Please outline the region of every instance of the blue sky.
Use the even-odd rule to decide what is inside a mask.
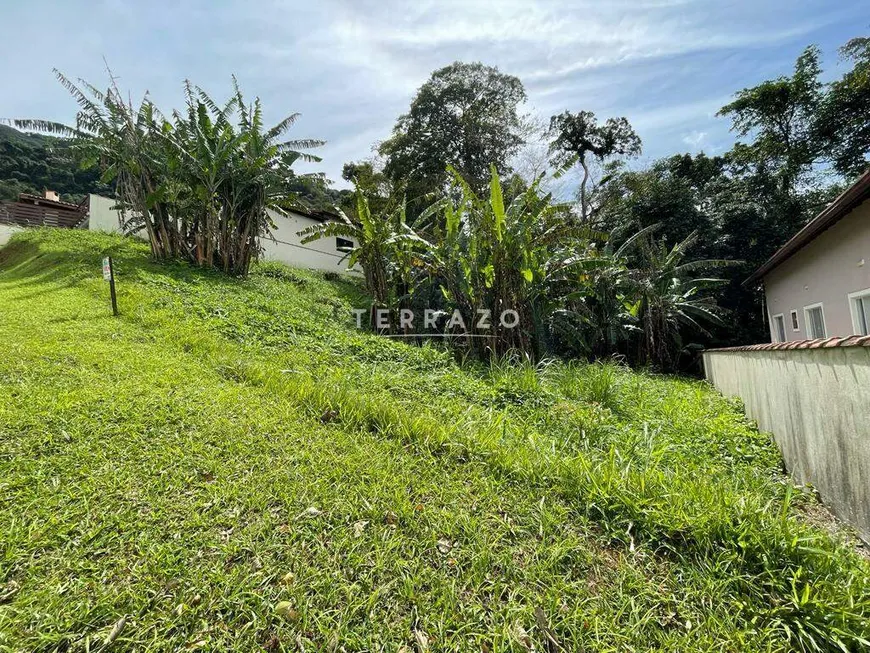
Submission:
[[[338,183],[343,162],[369,157],[374,144],[388,136],[397,116],[406,110],[413,94],[433,70],[455,60],[482,61],[521,78],[530,97],[526,110],[545,118],[564,110],[591,110],[601,117],[626,115],[644,141],[644,154],[635,166],[664,155],[686,151],[723,152],[733,143],[728,121],[714,115],[736,90],[790,71],[798,54],[811,42],[822,47],[827,77],[843,72],[835,50],[850,38],[870,30],[870,8],[865,0],[644,1],[506,0],[495,2],[326,0],[322,2],[213,0],[207,1],[121,0],[0,2],[5,31],[0,43],[0,118],[37,117],[72,122],[77,105],[53,78],[52,67],[105,87],[104,56],[123,87],[137,96],[147,89],[164,110],[181,105],[181,82],[187,77],[219,98],[227,95],[231,73],[236,74],[247,96],[259,95],[272,122],[295,110],[302,113],[293,135],[327,140],[318,168]]]

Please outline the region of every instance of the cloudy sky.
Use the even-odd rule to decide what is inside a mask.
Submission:
[[[840,73],[835,49],[850,38],[870,31],[870,11],[865,0],[554,0],[442,1],[294,0],[65,0],[61,2],[0,0],[5,35],[0,41],[0,118],[35,117],[71,122],[76,105],[52,76],[52,67],[103,87],[106,77],[103,59],[107,60],[122,86],[137,95],[147,90],[163,109],[181,105],[181,82],[187,77],[220,98],[227,94],[231,74],[236,74],[247,96],[260,96],[271,121],[298,110],[301,114],[294,136],[327,139],[319,168],[339,183],[342,163],[371,156],[373,144],[387,137],[397,116],[406,110],[413,94],[433,70],[455,60],[480,61],[522,78],[529,96],[528,110],[545,117],[564,110],[592,110],[601,117],[626,115],[644,140],[643,161],[681,151],[722,152],[734,141],[727,121],[714,115],[734,91],[789,71],[802,48],[813,42],[822,48],[827,76]]]

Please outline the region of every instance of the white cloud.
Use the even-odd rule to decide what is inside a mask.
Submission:
[[[703,131],[693,130],[682,137],[682,142],[694,149],[698,149],[706,142],[707,132]]]
[[[0,117],[25,115],[70,120],[76,106],[52,80],[50,70],[54,66],[103,85],[103,55],[134,94],[148,88],[159,103],[176,107],[181,101],[181,80],[188,77],[221,97],[234,71],[248,95],[260,95],[271,121],[298,109],[303,113],[295,134],[328,140],[321,169],[337,181],[344,161],[370,156],[372,143],[388,136],[395,121],[432,70],[456,60],[481,61],[520,77],[527,87],[530,107],[546,117],[555,111],[589,109],[603,116],[626,115],[644,139],[646,156],[662,156],[683,148],[715,147],[728,140],[727,121],[713,116],[735,90],[788,70],[803,46],[817,40],[829,52],[853,35],[862,18],[860,3],[839,5],[833,11],[828,0],[788,1],[663,0],[592,2],[588,0],[428,0],[327,0],[318,4],[296,0],[269,0],[254,4],[237,0],[197,0],[179,5],[169,0],[106,0],[98,6],[84,0],[68,0],[60,5],[46,0],[33,0],[23,7],[4,7],[4,19],[15,26],[0,43],[0,60],[17,63],[0,69],[1,87],[15,91],[0,95]],[[63,27],[64,38],[45,28],[44,15]]]

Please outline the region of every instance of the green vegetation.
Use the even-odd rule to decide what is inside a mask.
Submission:
[[[549,163],[552,169],[575,163],[579,171],[573,206],[564,217],[609,234],[611,249],[616,249],[640,230],[660,224],[656,236],[668,250],[689,239],[693,241],[687,259],[727,259],[740,263],[722,271],[727,282],[712,293],[726,318],[727,328],[700,331],[687,322],[668,338],[673,342],[720,346],[758,342],[768,337],[760,291],[741,287],[745,279],[870,164],[870,39],[858,36],[841,48],[844,67],[823,75],[819,48],[809,46],[796,60],[794,72],[740,91],[718,114],[730,120],[738,142],[723,155],[679,154],[629,169],[625,161],[641,152],[641,141],[626,116],[601,120],[581,106],[535,120],[517,113],[525,94],[521,81],[494,68],[458,62],[433,72],[412,100],[408,113],[398,119],[392,137],[378,147],[384,163],[371,162],[357,181],[362,189],[383,204],[388,197],[408,199],[409,223],[416,229],[426,226],[415,219],[430,204],[423,197],[449,193],[453,178],[444,171],[450,166],[458,170],[475,193],[483,196],[490,163],[494,163],[505,186],[531,185]],[[639,363],[647,359],[634,343],[620,353]],[[628,256],[631,267],[643,267],[643,250],[639,248]],[[541,158],[541,143],[549,146],[550,162]],[[362,171],[365,162],[350,164],[350,171]],[[663,358],[672,362],[673,352]]]
[[[77,202],[89,193],[107,193],[109,188],[99,182],[100,174],[95,170],[81,170],[64,140],[38,134],[26,134],[4,125],[0,125],[0,201],[17,199],[20,193],[42,194],[45,189],[58,191],[64,201]]]
[[[478,195],[459,173],[451,168],[454,182],[446,197],[431,204],[417,219],[429,222],[430,243],[407,225],[405,203],[374,216],[365,189],[357,185],[355,221],[317,225],[302,232],[306,242],[329,236],[353,237],[356,245],[349,259],[361,266],[373,309],[383,307],[396,313],[441,309],[441,318],[434,323],[461,355],[484,359],[517,350],[537,360],[547,355],[611,357],[621,353],[634,362],[667,370],[677,369],[682,348],[681,327],[687,325],[704,334],[703,322],[717,322],[715,303],[706,290],[720,280],[694,278],[702,270],[725,266],[732,261],[699,260],[685,262],[686,250],[696,242],[696,233],[670,248],[652,238],[655,225],[643,229],[614,251],[611,238],[571,219],[570,207],[540,190],[543,174],[527,187],[504,189],[494,165],[487,194]],[[504,311],[513,311],[514,328],[499,328]],[[404,338],[425,331],[420,319],[415,327],[403,329]],[[478,330],[479,311],[484,311],[492,327]],[[627,254],[637,254],[632,265]]]
[[[37,229],[17,236],[0,253],[0,523],[0,650],[265,650],[716,651],[864,650],[870,643],[870,566],[844,543],[806,522],[816,500],[781,477],[776,449],[731,404],[702,383],[636,372],[610,363],[533,363],[519,355],[461,366],[438,348],[408,346],[353,329],[350,309],[364,301],[357,284],[272,264],[257,265],[247,279],[235,279],[182,263],[150,263],[146,245],[114,236]],[[98,261],[108,253],[116,259],[121,317],[112,319]]]
[[[642,231],[657,238],[626,251],[623,262],[599,261],[605,278],[566,278],[537,297],[560,317],[552,320],[529,302],[515,308],[525,315],[521,340],[527,353],[593,357],[624,356],[632,364],[652,364],[663,370],[687,370],[693,365],[697,347],[742,344],[767,339],[761,292],[741,283],[869,164],[870,50],[868,37],[856,37],[840,48],[847,70],[825,82],[819,49],[811,45],[798,56],[793,72],[739,91],[718,113],[730,120],[737,139],[732,150],[713,158],[702,153],[668,156],[640,169],[624,164],[642,151],[641,139],[625,116],[600,120],[590,111],[574,107],[545,119],[522,113],[527,96],[521,79],[480,63],[455,62],[432,72],[395,124],[391,137],[377,145],[380,160],[345,163],[341,176],[366,196],[369,226],[365,227],[354,192],[331,189],[322,174],[297,175],[291,165],[320,142],[311,139],[281,140],[296,118],[294,113],[271,130],[264,129],[259,101],[247,106],[237,87],[223,106],[199,88],[186,82],[186,107],[165,118],[147,97],[135,109],[112,82],[107,92],[57,76],[80,105],[74,128],[38,120],[11,121],[22,128],[74,137],[74,141],[44,140],[10,131],[0,132],[0,195],[13,196],[54,176],[54,150],[71,149],[86,165],[99,166],[123,206],[131,210],[131,228],[146,227],[155,258],[181,258],[243,277],[256,254],[257,238],[270,232],[266,207],[342,208],[349,220],[332,231],[363,232],[382,220],[390,223],[376,228],[382,236],[398,230],[406,246],[410,234],[431,243],[420,260],[405,246],[398,261],[374,261],[368,252],[353,258],[369,261],[370,290],[377,303],[400,309],[414,304],[416,273],[429,275],[421,294],[427,306],[451,311],[459,301],[449,288],[458,280],[443,276],[444,243],[434,207],[466,194],[484,199],[495,168],[507,205],[534,186],[542,199],[550,181],[579,166],[576,200],[554,208],[565,227],[583,226],[586,235],[560,244],[583,258],[619,249]],[[704,310],[663,320],[643,311],[656,304],[625,290],[625,286],[655,288],[656,264],[678,249],[687,260],[728,260],[722,284],[713,289],[681,277],[661,301],[678,300]],[[30,143],[55,143],[57,147],[45,149],[46,161],[34,164]],[[538,261],[543,269],[560,268],[562,259]],[[725,317],[719,324],[695,320],[700,315]],[[653,339],[649,328],[654,321],[664,328]],[[461,231],[474,220],[461,215]],[[493,275],[483,269],[460,276]],[[620,274],[620,268],[642,272],[638,275]],[[440,304],[442,290],[454,298]],[[493,273],[507,279],[513,269]],[[528,260],[520,268],[531,274]],[[561,301],[567,292],[575,301]]]
[[[618,156],[626,157],[639,155],[642,149],[641,141],[626,118],[609,118],[600,126],[593,112],[583,111],[574,114],[566,111],[550,118],[548,136],[552,139],[549,150],[556,164],[561,165],[578,163],[583,170],[578,195],[580,215],[585,224],[591,220],[589,201],[587,197],[587,187],[590,177],[590,158],[600,163]]]
[[[282,140],[300,114],[291,114],[269,129],[264,127],[262,106],[258,98],[247,104],[234,78],[231,98],[221,107],[203,90],[185,81],[186,111],[174,111],[169,121],[146,95],[135,108],[113,81],[105,92],[82,80],[77,85],[55,69],[57,78],[80,106],[74,126],[42,120],[15,120],[15,126],[72,138],[70,145],[89,167],[100,166],[103,182],[115,182],[115,192],[129,231],[146,231],[153,256],[159,260],[181,258],[235,275],[245,275],[257,254],[260,237],[268,234],[271,221],[265,210],[290,204],[295,197],[289,189],[296,160],[320,160],[302,151],[324,144],[310,139]]]
[[[523,123],[518,106],[527,99],[522,82],[517,77],[502,73],[496,68],[478,63],[455,62],[433,72],[430,77],[418,90],[407,113],[398,118],[391,138],[379,144],[378,151],[386,160],[384,172],[394,185],[408,195],[413,218],[425,208],[424,195],[442,193],[452,180],[447,166],[452,166],[469,184],[479,194],[486,188],[490,177],[490,166],[495,166],[501,176],[511,172],[510,159],[523,143]]]
[[[112,197],[115,191],[113,184],[101,183],[101,172],[95,168],[81,169],[81,162],[71,149],[69,140],[37,133],[22,132],[0,123],[0,201],[17,199],[20,193],[42,194],[43,190],[56,190],[64,201],[78,202],[91,193]],[[321,175],[293,175],[287,181],[288,192],[300,206],[309,209],[333,210],[350,192],[329,188],[329,181]]]

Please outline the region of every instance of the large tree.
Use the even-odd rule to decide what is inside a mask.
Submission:
[[[580,164],[582,172],[579,194],[581,215],[585,224],[591,217],[587,188],[590,176],[590,158],[601,163],[614,156],[635,156],[641,153],[641,140],[625,117],[607,119],[603,124],[599,124],[594,113],[587,111],[572,113],[567,111],[551,117],[548,133],[551,139],[550,149],[553,165],[564,166],[575,162]]]
[[[844,74],[842,78],[831,83],[827,95],[822,103],[815,129],[817,135],[831,154],[834,168],[841,174],[850,177],[860,175],[870,164],[867,157],[870,152],[870,37],[859,37],[851,40],[840,49],[841,57],[854,63],[853,68]]]
[[[794,195],[802,178],[821,154],[822,144],[815,131],[815,122],[825,92],[819,78],[821,73],[818,47],[810,46],[797,58],[792,76],[782,76],[739,91],[734,100],[720,109],[717,115],[731,117],[732,129],[742,138],[748,138],[748,142],[739,142],[732,153],[735,159],[776,175],[782,193],[788,196]]]
[[[449,181],[447,166],[453,166],[477,193],[489,185],[490,165],[494,165],[501,176],[510,172],[509,160],[522,144],[522,120],[518,107],[526,98],[525,90],[517,77],[502,73],[496,68],[477,63],[456,62],[432,73],[430,79],[420,87],[411,104],[409,111],[398,119],[391,138],[381,144],[379,151],[386,159],[385,174],[396,184],[406,188],[411,210],[424,204],[422,197],[426,194],[443,190]]]

